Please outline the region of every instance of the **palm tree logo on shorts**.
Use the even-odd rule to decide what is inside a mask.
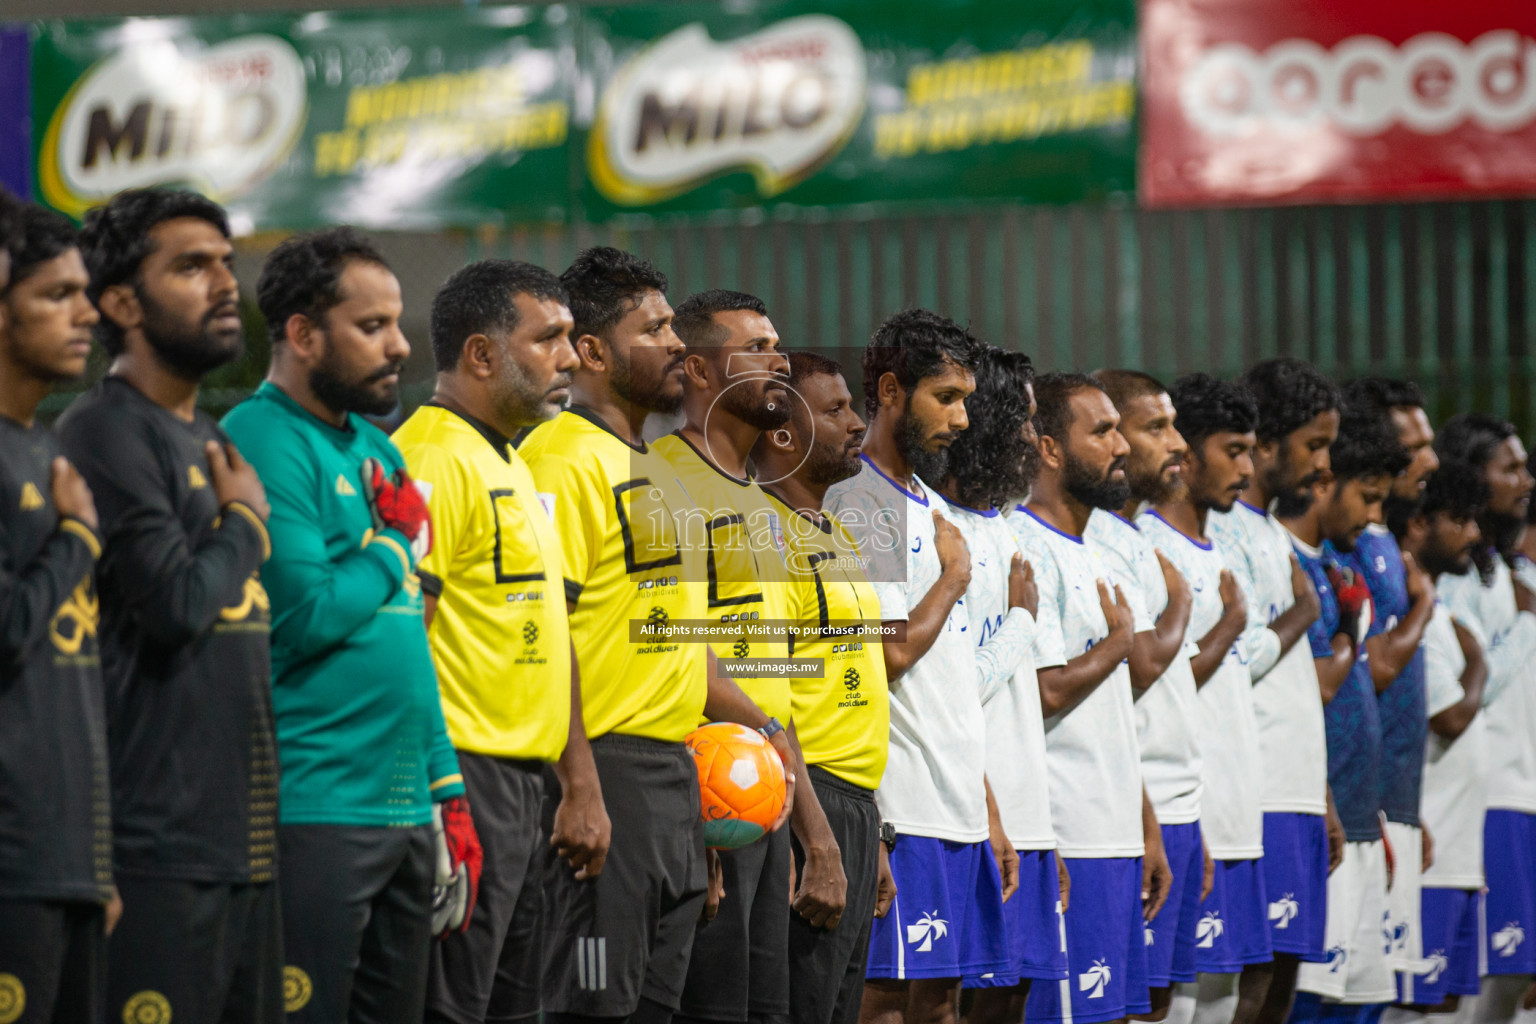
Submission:
[[[1197,948],[1212,948],[1214,941],[1224,933],[1224,924],[1217,911],[1208,911],[1198,923],[1196,931],[1197,937]]]
[[[907,944],[914,944],[921,942],[916,951],[926,952],[931,950],[933,941],[944,938],[947,934],[948,925],[946,920],[937,917],[937,910],[925,914],[915,923],[907,926]]]
[[[1269,902],[1268,915],[1269,919],[1277,930],[1286,930],[1290,922],[1296,918],[1299,913],[1299,904],[1292,892],[1287,892],[1279,900]]]
[[[1502,957],[1512,957],[1525,938],[1525,933],[1518,922],[1510,921],[1491,937],[1491,947]]]
[[[1088,993],[1087,998],[1094,999],[1101,998],[1112,976],[1111,968],[1105,960],[1099,959],[1094,961],[1092,967],[1087,971],[1079,975],[1079,990]]]
[[[1426,959],[1431,966],[1424,976],[1425,983],[1432,985],[1437,983],[1443,973],[1449,966],[1448,957],[1443,949],[1437,949]]]

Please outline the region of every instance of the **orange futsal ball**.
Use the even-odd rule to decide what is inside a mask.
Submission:
[[[743,847],[763,837],[781,814],[787,794],[783,762],[774,747],[758,731],[735,723],[712,723],[695,730],[685,740],[698,770],[706,846],[727,850]]]

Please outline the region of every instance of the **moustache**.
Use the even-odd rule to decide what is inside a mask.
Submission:
[[[557,390],[567,389],[573,384],[573,376],[568,373],[564,373],[557,376],[552,383],[547,393]]]
[[[1111,476],[1118,470],[1124,472],[1128,464],[1127,456],[1121,456],[1115,458],[1111,463],[1106,471],[1105,478],[1107,479]]]
[[[400,374],[403,368],[403,362],[391,362],[375,371],[363,380],[365,384],[378,382]]]
[[[214,319],[228,315],[238,315],[239,311],[238,303],[232,300],[228,300],[213,307],[203,317],[203,324],[209,323]]]

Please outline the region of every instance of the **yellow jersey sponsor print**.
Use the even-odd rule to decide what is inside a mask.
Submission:
[[[121,1018],[124,1024],[172,1024],[173,1012],[170,1003],[161,993],[151,990],[143,990],[129,997],[125,1002]]]
[[[688,501],[674,470],[648,446],[631,446],[579,405],[533,430],[518,448],[553,519],[560,544],[565,599],[575,605],[568,622],[580,669],[585,724],[590,737],[613,733],[679,743],[699,724],[706,692],[704,644],[664,638],[637,642],[630,639],[630,624],[705,618],[705,589],[701,553],[680,547],[678,518]]]
[[[787,658],[791,652],[788,641],[765,639],[752,633],[751,624],[797,620],[802,596],[788,569],[782,512],[755,481],[735,479],[719,470],[678,433],[659,439],[653,447],[673,465],[693,504],[684,521],[684,545],[702,549],[706,559],[707,619],[740,628],[731,638],[712,642],[717,658]],[[788,724],[792,710],[789,680],[781,676],[754,678],[736,675],[736,683],[767,714]]]
[[[311,1001],[313,991],[312,981],[305,971],[295,965],[285,965],[283,973],[283,992],[285,1013],[295,1013],[302,1009]]]
[[[26,993],[24,985],[16,975],[8,973],[0,973],[0,1024],[15,1024],[24,1012],[26,1007]]]
[[[824,515],[819,521],[799,514],[769,494],[784,519],[791,571],[810,573],[813,597],[803,615],[794,648],[795,657],[824,659],[823,677],[790,679],[796,731],[806,762],[820,767],[847,782],[874,791],[883,777],[888,754],[890,713],[888,684],[880,636],[859,636],[852,627],[865,624],[878,628],[881,618],[879,600],[868,579],[854,539],[838,522]]]
[[[437,598],[429,633],[449,737],[456,748],[497,757],[555,760],[564,748],[570,725],[570,641],[565,610],[559,542],[525,461],[494,431],[441,406],[425,405],[392,436],[422,491],[427,494],[433,525],[433,549],[416,567],[423,591]]]

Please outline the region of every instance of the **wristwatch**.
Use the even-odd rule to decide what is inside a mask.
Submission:
[[[897,832],[894,824],[889,822],[881,822],[878,833],[880,842],[886,846],[888,852],[893,850],[897,840]]]
[[[766,739],[771,741],[774,736],[784,731],[783,725],[774,717],[770,717],[765,725],[757,728],[757,731]]]

